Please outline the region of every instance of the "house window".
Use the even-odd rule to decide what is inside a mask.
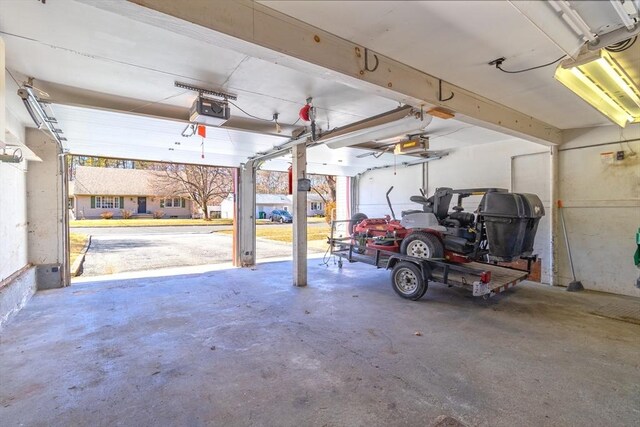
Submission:
[[[120,197],[104,196],[96,196],[95,200],[95,204],[96,208],[103,209],[120,209]]]
[[[167,208],[179,208],[187,205],[186,204],[183,200],[184,199],[177,197],[179,198],[168,198],[164,200],[164,207]]]
[[[311,202],[311,210],[318,211],[322,210],[322,203],[318,202]]]

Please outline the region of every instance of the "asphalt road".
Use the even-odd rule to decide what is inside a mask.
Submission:
[[[150,227],[111,227],[71,228],[71,232],[83,233],[94,236],[113,235],[137,235],[160,234],[210,234],[217,231],[230,230],[234,227],[227,225],[221,225],[219,226],[172,226]],[[287,228],[292,227],[292,224],[259,224],[258,228],[266,227]],[[321,226],[326,226],[326,224],[321,222],[308,223],[308,227]]]
[[[174,233],[167,227],[156,227],[163,230],[151,230],[147,227],[135,228],[128,227],[119,229],[113,228],[107,229],[93,228],[82,231],[92,235],[91,244],[86,254],[83,269],[82,276],[92,276],[173,267],[191,266],[231,262],[232,242],[232,235],[202,230],[210,227],[170,227],[180,229]],[[257,238],[257,255],[259,259],[291,256],[292,252],[291,244]],[[309,253],[323,252],[323,249],[310,247]],[[75,233],[82,229],[73,229]],[[197,230],[186,230],[192,228]]]

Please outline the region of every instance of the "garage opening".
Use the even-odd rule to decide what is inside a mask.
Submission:
[[[233,245],[233,218],[222,218],[221,205],[233,192],[234,169],[230,168],[200,165],[168,163],[71,155],[68,159],[69,195],[68,201],[70,240],[69,251],[72,276],[98,276],[118,273],[231,262]]]

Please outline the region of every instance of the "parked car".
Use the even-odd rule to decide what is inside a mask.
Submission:
[[[271,222],[290,223],[292,222],[292,216],[288,211],[284,210],[273,210],[270,215],[270,218]]]

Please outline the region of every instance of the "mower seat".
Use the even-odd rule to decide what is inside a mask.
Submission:
[[[447,218],[450,204],[453,196],[453,190],[450,188],[444,187],[442,188],[437,188],[433,196],[426,200],[430,201],[431,210],[436,216],[441,221]]]

